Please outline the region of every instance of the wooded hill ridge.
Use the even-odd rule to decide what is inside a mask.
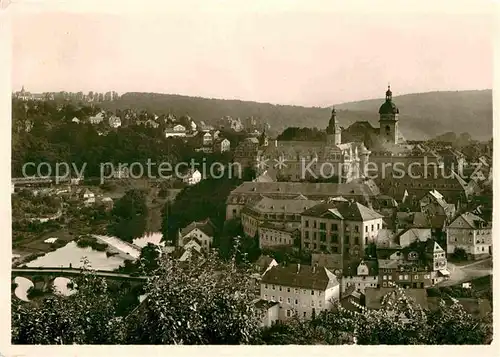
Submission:
[[[269,123],[274,134],[281,133],[286,127],[317,127],[322,130],[327,127],[332,107],[325,108],[282,105],[236,100],[214,99],[168,94],[131,92],[123,94],[118,100],[99,104],[104,108],[112,110],[122,109],[148,110],[160,114],[172,113],[178,117],[187,114],[197,121],[204,121],[209,124],[224,116],[243,119],[253,116],[261,123]],[[414,140],[431,138],[443,133],[450,132],[460,133],[467,132],[476,140],[486,140],[492,138],[492,90],[448,91],[407,94],[392,98],[400,110],[400,128],[405,138]],[[346,127],[357,121],[369,121],[374,127],[378,127],[378,110],[384,99],[379,98],[346,103],[335,104],[340,125]]]

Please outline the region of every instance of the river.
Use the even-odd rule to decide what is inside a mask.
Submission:
[[[70,242],[65,246],[27,263],[26,267],[67,267],[80,268],[83,264],[82,259],[85,257],[89,262],[92,269],[113,271],[123,264],[125,260],[122,254],[108,257],[105,252],[96,251],[89,247],[83,248],[78,247],[75,242]],[[15,295],[20,299],[24,301],[30,301],[27,297],[27,291],[33,284],[30,280],[23,277],[17,277],[15,280],[18,286],[15,290]],[[140,238],[134,239],[133,244],[141,248],[150,243],[158,245],[164,245],[160,242],[162,235],[159,231],[154,233],[149,233]],[[59,277],[54,280],[54,284],[56,292],[66,296],[74,293],[74,290],[68,289],[67,285],[70,280],[63,277]],[[111,240],[115,243],[121,243],[118,238],[104,236],[106,240]]]

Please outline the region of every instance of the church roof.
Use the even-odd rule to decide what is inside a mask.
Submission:
[[[379,114],[383,115],[386,114],[399,114],[399,110],[396,105],[392,101],[386,100],[381,106],[379,109]]]

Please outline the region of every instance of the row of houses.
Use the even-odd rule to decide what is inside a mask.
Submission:
[[[338,262],[353,258],[362,258],[367,247],[378,242],[386,242],[385,235],[414,234],[418,228],[439,241],[448,254],[452,254],[458,249],[463,249],[469,258],[476,259],[491,255],[491,222],[472,212],[465,211],[458,214],[456,206],[447,202],[437,190],[430,190],[418,202],[418,212],[398,212],[399,203],[392,198],[377,195],[378,191],[368,180],[343,184],[326,183],[246,182],[231,192],[226,202],[226,219],[240,219],[245,235],[252,237],[258,237],[260,248],[268,247],[299,246],[305,250],[330,254],[339,256]],[[335,268],[339,269],[343,265],[339,263]],[[340,196],[331,196],[338,192]]]
[[[390,294],[396,294],[396,289],[403,289],[405,295],[409,297],[424,309],[437,309],[440,304],[440,298],[428,296],[427,289],[406,286],[402,286],[389,279],[390,275],[382,268],[377,268],[375,261],[362,261],[357,265],[353,265],[354,271],[350,277],[348,271],[340,278],[329,270],[316,264],[312,265],[294,264],[279,264],[270,257],[262,256],[256,264],[262,269],[260,273],[255,276],[259,291],[259,298],[254,301],[255,306],[262,311],[261,322],[262,326],[270,326],[278,321],[283,321],[295,317],[302,319],[310,319],[321,312],[335,309],[339,305],[350,311],[360,312],[364,309],[381,309],[383,298]],[[445,304],[459,303],[469,312],[475,316],[483,317],[491,311],[491,302],[483,299],[464,299],[444,298]],[[429,254],[436,255],[441,254],[429,245]],[[403,277],[413,275],[419,275],[415,273],[397,272]]]

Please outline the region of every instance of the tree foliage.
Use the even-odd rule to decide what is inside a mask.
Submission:
[[[125,241],[131,242],[134,239],[142,236],[146,229],[147,215],[148,209],[146,203],[146,195],[142,190],[128,190],[123,197],[116,201],[112,211],[112,220],[108,228],[109,233]]]

